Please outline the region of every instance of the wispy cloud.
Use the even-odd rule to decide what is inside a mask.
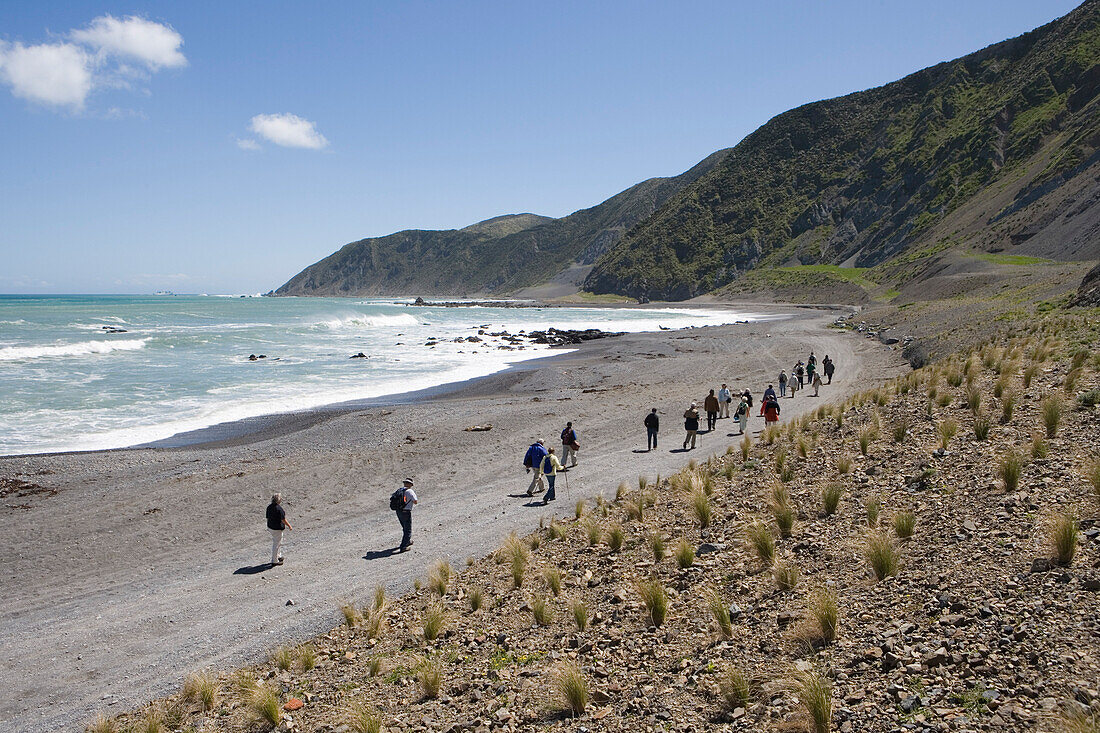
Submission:
[[[93,90],[103,88],[133,89],[129,79],[144,78],[164,68],[180,68],[188,63],[181,51],[183,37],[169,26],[134,16],[118,19],[108,14],[94,19],[87,27],[69,32],[65,41],[30,45],[0,41],[0,82],[8,85],[13,95],[43,106],[81,112]]]
[[[238,147],[243,150],[252,151],[256,151],[261,149],[260,144],[254,140],[246,138],[239,138],[235,141]]]
[[[252,132],[271,143],[281,146],[319,150],[328,146],[328,140],[316,130],[315,123],[292,114],[283,113],[281,114],[262,114],[252,117],[250,127]]]

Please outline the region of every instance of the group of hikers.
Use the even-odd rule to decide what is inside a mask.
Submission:
[[[542,493],[541,502],[545,505],[556,499],[555,484],[558,475],[578,466],[577,456],[580,446],[572,422],[568,422],[560,434],[561,453],[554,447],[547,448],[543,439],[538,439],[528,447],[523,459],[524,470],[533,476],[526,490],[526,496],[534,496],[537,491]],[[819,364],[812,350],[805,362],[798,360],[789,375],[782,369],[778,377],[779,392],[769,383],[763,394],[758,415],[764,418],[766,427],[778,422],[781,411],[779,398],[792,398],[809,383],[817,397],[822,384],[831,384],[836,365],[827,354]],[[396,512],[403,536],[397,551],[405,553],[412,545],[412,510],[418,502],[412,478],[404,478],[401,487],[390,495],[390,509]],[[271,565],[282,565],[284,560],[280,550],[283,531],[292,529],[286,518],[280,494],[275,493],[267,509],[267,524],[273,539]],[[736,395],[724,382],[717,391],[711,388],[703,403],[708,432],[715,430],[717,420],[731,417],[730,408]],[[696,401],[692,401],[683,416],[686,434],[682,446],[684,451],[695,449],[700,426],[700,412]],[[737,395],[738,404],[732,415],[739,425],[738,436],[747,432],[749,415],[753,405],[753,395],[746,388]],[[642,420],[647,432],[647,452],[656,449],[660,427],[658,410],[655,406]]]

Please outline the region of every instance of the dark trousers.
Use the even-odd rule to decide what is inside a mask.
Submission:
[[[403,532],[400,548],[406,548],[411,544],[412,526],[412,512],[409,510],[398,510],[396,513]]]
[[[707,419],[708,431],[712,431],[715,427],[718,413],[715,410],[714,412],[708,411],[707,414]]]
[[[544,502],[551,501],[556,499],[555,489],[556,475],[552,474],[545,475],[548,484],[548,488],[543,497]]]
[[[800,389],[801,388],[803,388],[805,384],[804,379],[804,375],[798,375],[798,380]]]
[[[654,428],[647,428],[647,449],[651,450],[657,448],[658,429]]]

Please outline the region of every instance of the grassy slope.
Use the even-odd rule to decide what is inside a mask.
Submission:
[[[977,197],[992,201],[1003,186],[1015,184],[1015,197],[993,211],[972,211],[968,222],[994,223],[1014,216],[1092,165],[1100,143],[1100,113],[1095,99],[1100,86],[1100,2],[1091,0],[1066,17],[1030,33],[957,60],[926,69],[883,87],[800,107],[780,115],[743,140],[722,163],[627,235],[597,265],[585,283],[592,291],[680,299],[722,287],[746,271],[786,265],[852,263],[865,267],[879,265],[915,247],[933,246],[944,237],[938,225]],[[1013,220],[1018,231],[1030,221]],[[1018,232],[1002,232],[1005,241]]]

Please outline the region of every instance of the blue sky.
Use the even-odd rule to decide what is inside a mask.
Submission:
[[[733,145],[769,118],[796,105],[878,85],[1034,28],[1071,10],[1077,3],[1058,0],[927,0],[917,3],[864,0],[764,2],[224,2],[4,2],[0,8],[0,292],[257,292],[269,290],[346,242],[408,228],[455,228],[495,215],[527,211],[556,217],[592,205],[647,177],[679,174],[716,149]]]

